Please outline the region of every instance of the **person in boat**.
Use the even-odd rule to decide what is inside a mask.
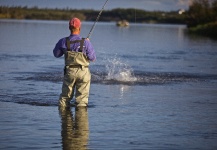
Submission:
[[[81,27],[81,21],[77,18],[73,18],[69,20],[69,24],[70,36],[62,38],[58,41],[53,50],[53,53],[56,58],[58,58],[64,55],[65,56],[65,60],[64,77],[62,87],[62,93],[60,94],[59,101],[59,106],[64,107],[70,107],[70,103],[75,94],[75,105],[78,106],[87,106],[88,104],[89,93],[90,89],[91,75],[90,71],[88,67],[90,63],[90,61],[94,61],[96,60],[96,56],[95,51],[89,39],[82,38],[80,35]]]

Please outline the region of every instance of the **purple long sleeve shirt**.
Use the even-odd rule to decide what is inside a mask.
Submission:
[[[57,42],[57,43],[54,49],[53,48],[53,52],[54,56],[58,58],[59,57],[63,56],[64,52],[67,51],[66,41],[66,37],[61,39]],[[96,56],[95,51],[90,41],[89,40],[85,40],[84,43],[83,52],[87,57],[90,61],[94,61],[96,60]],[[80,47],[80,43],[78,42],[79,43],[70,44],[70,48],[73,52],[74,51],[78,52]],[[82,39],[80,35],[75,34],[71,34],[69,37],[70,41],[80,40]]]

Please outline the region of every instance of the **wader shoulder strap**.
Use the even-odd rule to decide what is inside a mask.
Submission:
[[[83,47],[85,38],[82,38],[81,42],[80,40],[80,50],[78,51],[82,52],[83,51]]]
[[[66,40],[67,51],[71,51],[70,48],[70,44],[76,43],[80,42],[80,47],[79,52],[82,52],[83,51],[83,47],[85,38],[81,38],[83,39],[81,40],[70,41],[69,37],[67,37]]]

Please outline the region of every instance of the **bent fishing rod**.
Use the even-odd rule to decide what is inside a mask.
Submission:
[[[93,25],[87,37],[87,38],[91,38],[90,37],[93,31],[95,26],[96,26],[96,24],[98,21],[106,5],[108,1],[109,0],[106,0],[106,1],[103,6],[96,19],[96,20]]]

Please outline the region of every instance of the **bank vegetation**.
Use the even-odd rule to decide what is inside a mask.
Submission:
[[[42,8],[34,7],[30,8],[26,7],[11,7],[1,6],[0,9],[0,18],[11,19],[27,19],[54,20],[67,20],[70,18],[75,16],[79,18],[84,21],[95,21],[98,15],[99,11],[93,10],[80,10],[65,8],[67,9],[54,9]],[[179,15],[177,11],[168,12],[158,11],[154,11],[152,12],[143,10],[135,9],[124,9],[116,8],[118,9],[107,10],[103,11],[103,12],[100,18],[100,21],[110,21],[108,22],[123,20],[128,20],[129,22],[148,23],[160,23],[181,24],[185,24],[184,16],[183,15]]]
[[[203,35],[215,38],[217,38],[217,0],[194,0],[188,11],[186,15],[186,23],[189,29],[190,34],[191,33]]]

